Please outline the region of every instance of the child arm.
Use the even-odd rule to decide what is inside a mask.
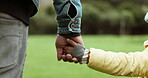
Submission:
[[[134,52],[126,54],[127,53],[120,52],[122,53],[109,52],[99,49],[90,49],[90,54],[88,66],[89,67],[95,70],[99,71],[113,75],[120,76],[133,76],[137,77],[148,76],[148,48],[147,48],[142,52]]]

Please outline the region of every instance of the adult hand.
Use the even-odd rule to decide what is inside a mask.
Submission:
[[[73,62],[77,62],[76,63],[78,62],[81,63],[82,61],[83,56],[85,52],[86,51],[87,51],[83,46],[77,43],[70,39],[67,39],[67,41],[71,46],[64,47],[64,51],[67,55],[66,56],[67,61]]]
[[[62,58],[62,55],[64,55],[63,48],[64,47],[68,45],[68,44],[65,37],[58,35],[57,34],[56,44],[55,42],[57,53],[57,58],[59,62]]]
[[[63,59],[66,61],[67,61],[65,58],[66,54],[65,52],[64,54],[64,48],[65,46],[69,46],[69,44],[67,42],[67,38],[64,37],[60,35],[57,35],[56,44],[55,42],[57,53],[57,58],[59,62],[62,58]],[[78,43],[84,46],[84,44],[83,40],[81,36],[75,36],[77,37],[73,37],[69,38],[71,39],[77,43]]]
[[[77,43],[78,43],[84,46],[84,44],[83,40],[81,36],[77,36],[75,37],[71,37],[70,39]]]
[[[71,44],[68,40],[68,44],[71,46],[65,46],[70,48],[69,49],[69,50],[71,49],[72,50],[73,48],[74,47],[78,44],[82,45],[83,47],[84,45],[84,44],[83,40],[81,36],[76,36],[78,37],[71,37],[69,40],[71,39],[73,42],[73,44],[71,41]],[[73,62],[78,63],[82,64],[81,63],[81,61],[80,63],[76,57],[71,57],[73,56],[69,53],[64,54],[66,55],[62,55],[62,59],[65,61]],[[68,51],[70,52],[72,52],[70,51]],[[76,45],[74,45],[74,44],[75,44]],[[64,49],[65,51],[65,48]],[[64,51],[64,53],[65,53],[65,52]],[[68,49],[67,49],[67,50],[68,50]]]
[[[77,58],[73,58],[71,54],[73,49],[74,49],[75,46],[77,46],[77,43],[71,40],[67,39],[67,42],[71,45],[69,46],[64,47],[64,51],[66,54],[66,56],[62,58],[65,59],[70,62],[73,62],[78,63],[78,59]]]

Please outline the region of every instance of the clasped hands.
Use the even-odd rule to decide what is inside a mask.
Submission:
[[[76,41],[70,40],[72,39],[67,39],[67,41],[70,45],[69,46],[65,46],[64,49],[64,51],[65,55],[62,55],[62,59],[65,61],[73,62],[82,64],[82,59],[84,55],[85,50],[87,50],[83,47],[84,46],[80,44],[75,42]]]
[[[66,61],[71,62],[80,63],[81,65],[82,61],[82,58],[84,54],[85,50],[84,46],[83,48],[84,44],[84,43],[81,36],[74,37],[68,38],[66,38],[62,36],[58,35],[56,41],[57,56],[59,61],[62,60],[66,62]]]

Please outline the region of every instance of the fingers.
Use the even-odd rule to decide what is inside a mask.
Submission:
[[[67,53],[66,58],[69,62],[73,62],[72,59],[72,57],[69,53],[68,55]]]
[[[72,60],[73,62],[78,63],[78,62],[77,58],[72,58]]]
[[[65,55],[62,55],[62,58],[64,62],[67,62],[66,57]]]
[[[81,36],[76,36],[78,37],[73,37],[69,38],[71,39],[77,43],[78,43],[84,46],[84,44],[83,40]]]
[[[63,49],[61,48],[57,48],[57,58],[59,62],[62,58],[63,53]]]
[[[84,44],[83,40],[81,36],[73,37],[69,38],[71,39],[66,39],[65,37],[58,35],[56,40],[56,44],[57,56],[58,61],[60,61],[62,58],[64,62],[65,61],[66,61],[78,63],[78,62],[77,58],[74,58],[70,55],[74,47],[77,46],[78,43],[82,45],[84,45]],[[69,47],[65,48],[63,47],[69,46],[70,44],[72,48]]]
[[[70,39],[67,39],[67,42],[74,47],[77,46],[77,43]]]
[[[77,58],[73,58],[71,54],[71,52],[73,49],[73,47],[67,46],[68,47],[64,47],[64,52],[68,54],[64,55],[62,55],[62,58],[64,62],[68,62],[66,61],[71,62],[78,63],[78,62]]]
[[[60,61],[62,57],[63,53],[64,54],[63,50],[65,50],[63,48],[68,45],[68,44],[65,37],[58,35],[56,39],[55,45],[56,47],[57,53],[57,57],[58,61]]]
[[[64,52],[67,54],[71,54],[71,53],[73,49],[74,48],[70,46],[66,46],[65,48],[64,46]]]
[[[66,61],[70,62],[79,63],[77,58],[74,58],[69,54],[65,55],[62,55],[62,58],[64,62],[68,62]],[[80,62],[80,64],[81,64],[81,63]]]

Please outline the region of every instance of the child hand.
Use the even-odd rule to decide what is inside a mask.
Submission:
[[[70,62],[75,60],[75,62],[81,62],[82,60],[83,54],[84,56],[85,48],[83,46],[73,41],[74,40],[67,39],[67,42],[72,46],[67,46],[64,48],[64,52],[68,55],[64,56],[63,57],[62,59],[70,61]]]
[[[78,63],[78,59],[74,57],[72,57],[71,52],[72,54],[72,50],[75,48],[71,46],[66,46],[65,48],[64,46],[64,51],[66,54],[66,55],[62,57],[62,59],[67,61],[72,62]]]

